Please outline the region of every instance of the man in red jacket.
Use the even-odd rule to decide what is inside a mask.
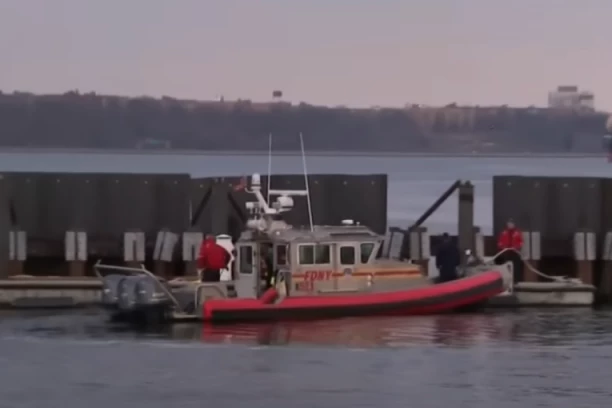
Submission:
[[[516,251],[506,251],[499,256],[495,260],[497,264],[502,264],[508,262],[513,262],[514,281],[518,282],[523,280],[523,270],[524,263],[520,253],[523,243],[522,233],[516,226],[513,220],[509,219],[505,228],[501,233],[498,239],[498,249],[501,251],[507,249],[513,249]]]
[[[201,282],[219,282],[221,275],[221,269],[226,269],[231,259],[231,254],[223,247],[216,243],[216,238],[212,235],[207,235],[200,248],[198,260],[198,269],[201,269]]]
[[[514,222],[511,218],[507,223],[506,228],[501,233],[498,240],[498,248],[500,251],[506,249],[514,249],[520,252],[523,244],[522,234],[520,230],[515,226]]]

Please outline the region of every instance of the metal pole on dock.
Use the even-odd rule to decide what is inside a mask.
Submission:
[[[474,251],[474,186],[468,181],[460,184],[458,188],[458,197],[459,201],[458,206],[458,245],[460,252],[462,265],[464,265],[466,261],[466,250]]]

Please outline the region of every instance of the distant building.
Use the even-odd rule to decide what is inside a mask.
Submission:
[[[162,140],[147,138],[136,143],[136,149],[171,149],[172,146],[170,141],[166,140]]]
[[[585,110],[591,111],[595,109],[594,102],[594,95],[590,92],[580,91],[577,86],[559,86],[556,90],[549,93],[548,98],[548,104],[549,108],[560,109]]]

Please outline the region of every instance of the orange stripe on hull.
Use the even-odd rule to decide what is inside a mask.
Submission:
[[[364,278],[370,276],[381,278],[409,278],[407,277],[415,278],[423,276],[421,270],[417,269],[412,269],[410,270],[392,270],[388,271],[380,270],[355,271],[350,274],[345,274],[341,272],[334,272],[330,277],[336,278],[351,277]],[[301,273],[296,273],[291,276],[294,278],[305,278],[307,274]]]
[[[407,270],[375,271],[358,271],[353,273],[352,276],[367,276],[372,275],[376,277],[418,277],[422,276],[421,270],[417,269]],[[347,276],[342,274],[341,274],[343,276]]]

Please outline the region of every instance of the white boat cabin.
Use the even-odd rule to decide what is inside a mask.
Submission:
[[[268,190],[269,196],[279,196],[274,202],[268,203],[262,194],[260,176],[254,173],[251,179],[251,188],[244,190],[254,195],[256,201],[246,203],[246,209],[252,213],[245,230],[235,245],[236,257],[233,267],[234,288],[239,298],[257,298],[266,287],[262,281],[269,269],[277,281],[282,280],[287,295],[293,294],[335,292],[355,289],[354,281],[361,281],[371,279],[373,274],[377,276],[385,274],[410,278],[421,276],[419,267],[413,264],[376,260],[377,256],[383,243],[383,237],[364,226],[345,220],[341,226],[313,226],[308,190]],[[310,228],[293,228],[283,221],[279,215],[293,208],[292,196],[306,196],[311,224]]]
[[[235,245],[236,259],[234,266],[234,276],[238,297],[257,297],[264,288],[262,281],[270,267],[277,279],[287,279],[289,286],[295,279],[309,282],[318,281],[333,281],[340,277],[349,277],[360,267],[374,264],[378,253],[383,242],[383,238],[364,226],[355,225],[353,226],[315,226],[313,231],[288,227],[265,233],[257,231],[245,231]],[[293,290],[301,290],[298,284]],[[302,286],[304,292],[309,289]]]

